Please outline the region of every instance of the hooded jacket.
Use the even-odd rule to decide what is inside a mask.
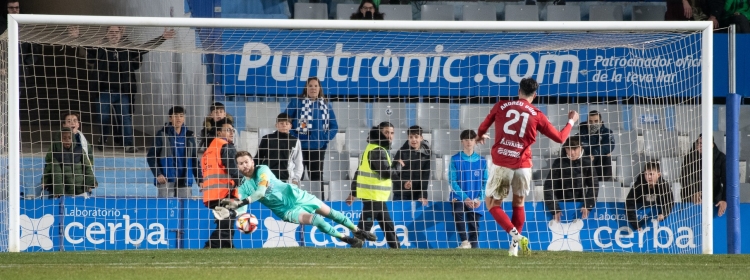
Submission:
[[[557,201],[564,201],[583,202],[582,207],[590,209],[594,208],[598,194],[598,182],[596,172],[592,165],[590,158],[584,154],[578,160],[572,160],[565,156],[555,159],[552,165],[551,170],[544,182],[544,199],[547,210],[554,214],[561,210]]]
[[[582,122],[580,126],[579,134],[582,146],[586,155],[598,156],[611,154],[615,144],[614,137],[612,137],[612,131],[603,124],[597,132],[590,132],[590,128],[587,122]]]
[[[400,175],[400,180],[394,182],[394,190],[399,191],[411,191],[414,193],[411,197],[415,200],[421,198],[428,198],[427,187],[431,170],[430,165],[431,151],[428,141],[424,140],[420,143],[420,147],[417,149],[413,149],[409,144],[408,139],[397,152],[394,157],[394,161],[402,160],[405,164]],[[404,189],[403,186],[407,181],[412,181],[412,186],[411,190]]]
[[[388,152],[391,148],[391,142],[382,134],[381,130],[374,126],[369,133],[367,141],[368,143],[378,145],[384,149],[377,149],[370,151],[368,156],[370,167],[373,171],[379,175],[381,179],[400,180],[401,165],[392,160],[392,164],[388,162]],[[355,176],[351,185],[352,195],[356,197],[356,188],[357,176]]]
[[[645,177],[645,173],[640,173],[633,186],[629,192],[625,204],[628,221],[634,229],[645,226],[645,220],[637,218],[637,210],[642,208],[655,207],[661,212],[658,213],[666,217],[670,214],[674,203],[674,199],[670,184],[668,183],[660,176],[655,185],[651,186],[648,185]]]
[[[680,182],[682,187],[681,192],[681,197],[683,202],[692,202],[691,197],[696,193],[701,191],[702,173],[702,154],[700,150],[695,148],[697,140],[693,143],[693,148],[683,159]],[[715,204],[721,201],[726,201],[726,155],[718,149],[714,142],[713,149],[713,199]]]
[[[45,164],[43,178],[43,185],[52,195],[77,195],[88,191],[88,188],[92,188],[97,186],[97,182],[93,172],[93,164],[84,153],[82,148],[74,142],[70,149],[65,149],[61,141],[55,141],[50,148],[45,158]],[[61,133],[57,133],[57,139],[61,139]],[[61,131],[71,131],[65,128]]]

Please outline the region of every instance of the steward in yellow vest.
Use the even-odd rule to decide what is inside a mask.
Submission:
[[[351,205],[356,197],[361,199],[363,204],[362,216],[358,224],[359,228],[370,231],[376,219],[385,234],[389,247],[394,248],[400,248],[395,232],[395,228],[385,201],[389,200],[393,187],[392,180],[398,179],[403,162],[393,163],[389,152],[394,135],[394,126],[388,122],[383,122],[371,129],[368,138],[368,144],[363,154],[352,188],[352,192],[347,199],[347,204]],[[354,235],[361,239],[366,239],[360,236]]]

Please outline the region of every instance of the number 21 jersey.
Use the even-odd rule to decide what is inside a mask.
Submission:
[[[544,114],[537,108],[524,99],[517,100],[502,100],[495,104],[486,118],[479,127],[478,133],[480,137],[486,133],[491,125],[495,123],[495,131],[494,144],[492,148],[492,158],[495,165],[513,169],[532,167],[532,157],[531,146],[535,143],[539,132],[556,142],[561,143],[566,140],[572,128],[571,121],[561,131],[557,131]]]

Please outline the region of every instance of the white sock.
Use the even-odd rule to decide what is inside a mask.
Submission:
[[[515,227],[508,233],[513,237],[518,236],[519,234],[516,228]]]

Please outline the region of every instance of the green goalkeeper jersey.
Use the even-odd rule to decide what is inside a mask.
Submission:
[[[240,199],[251,197],[253,202],[257,201],[267,207],[277,216],[284,219],[287,213],[309,200],[308,197],[314,197],[292,184],[286,183],[276,178],[267,166],[258,164],[252,177],[244,177],[238,190]],[[238,214],[247,212],[247,205],[237,210]]]

